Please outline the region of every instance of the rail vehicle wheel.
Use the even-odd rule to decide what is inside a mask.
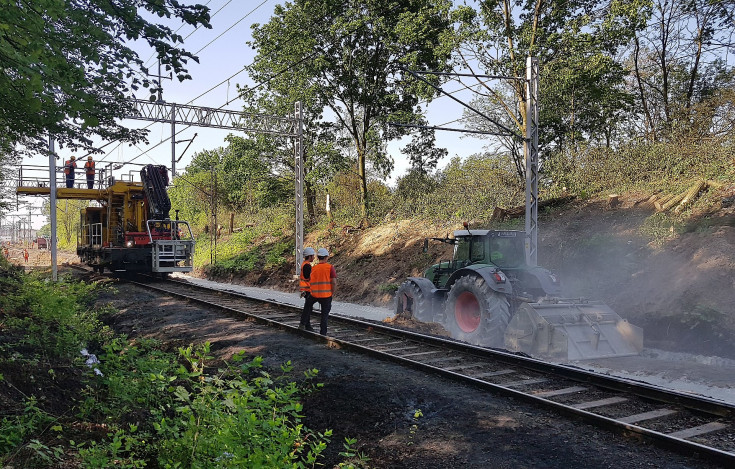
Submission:
[[[447,296],[444,325],[452,337],[476,345],[490,347],[504,347],[504,334],[511,316],[508,300],[506,296],[492,290],[481,276],[468,275],[459,278],[451,288]]]
[[[398,289],[395,296],[395,311],[397,315],[409,318],[412,317],[419,321],[426,322],[431,322],[434,320],[432,302],[414,282],[407,280]]]

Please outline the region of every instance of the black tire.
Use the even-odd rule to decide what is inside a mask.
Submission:
[[[433,322],[434,318],[432,302],[413,281],[407,280],[400,286],[395,295],[394,308],[396,315],[414,319],[424,322]]]
[[[482,277],[474,275],[466,275],[458,279],[452,286],[447,298],[445,309],[444,325],[452,337],[478,346],[504,348],[504,334],[510,319],[510,310],[508,301],[506,296],[491,289]]]

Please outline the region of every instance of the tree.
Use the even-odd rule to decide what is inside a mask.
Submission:
[[[645,28],[641,28],[634,37],[631,64],[636,94],[642,117],[638,131],[649,141],[662,141],[674,138],[689,130],[691,126],[706,128],[707,124],[693,121],[701,119],[701,107],[697,105],[706,101],[721,90],[732,86],[733,67],[728,65],[723,59],[723,51],[733,47],[732,39],[735,26],[733,15],[735,4],[732,0],[654,0],[652,4],[650,17]]]
[[[208,9],[201,5],[184,5],[176,0],[39,0],[25,1],[3,1],[0,13],[0,146],[9,149],[20,143],[31,151],[45,151],[49,134],[53,135],[60,145],[93,150],[91,137],[95,135],[108,139],[139,141],[146,135],[142,131],[127,129],[118,123],[131,109],[127,99],[141,87],[156,91],[158,84],[147,77],[147,69],[138,54],[127,45],[134,41],[142,41],[152,47],[167,70],[172,70],[181,81],[190,78],[185,67],[189,59],[198,60],[190,53],[175,46],[184,40],[167,26],[148,21],[141,14],[145,12],[159,17],[176,18],[190,25],[210,27]]]
[[[318,109],[326,109],[339,126],[348,131],[357,157],[357,171],[360,179],[361,211],[363,217],[367,216],[368,199],[366,166],[368,162],[389,171],[391,166],[382,141],[399,137],[404,131],[387,127],[390,121],[411,122],[417,119],[419,99],[433,96],[433,90],[408,76],[402,68],[444,70],[452,50],[452,34],[449,1],[413,0],[351,0],[345,1],[323,0],[297,0],[278,7],[268,24],[254,26],[252,44],[258,51],[251,73],[254,79],[266,82],[265,87],[285,96],[296,80],[305,80],[308,91]]]
[[[540,70],[540,145],[548,151],[573,146],[581,139],[601,133],[612,135],[611,127],[619,120],[618,112],[627,108],[631,99],[623,89],[625,70],[615,58],[620,48],[629,42],[639,21],[639,9],[648,0],[635,0],[631,2],[590,0],[481,0],[478,12],[467,12],[462,34],[465,40],[461,55],[469,68],[478,63],[482,73],[526,78],[526,57],[538,57]],[[487,96],[483,98],[496,116],[506,116],[500,121],[511,125],[507,127],[519,136],[525,135],[528,122],[525,106],[526,94],[524,80],[509,80],[495,88],[485,85]],[[498,127],[490,123],[475,120],[474,127],[497,131]],[[509,148],[511,154],[520,159],[519,149]],[[512,145],[520,145],[516,137]]]
[[[411,142],[400,150],[408,157],[411,164],[411,171],[417,171],[425,175],[435,169],[440,159],[448,155],[448,151],[444,148],[437,148],[435,145],[435,133],[433,129],[421,128],[413,136]]]

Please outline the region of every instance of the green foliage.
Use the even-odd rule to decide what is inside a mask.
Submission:
[[[357,451],[353,448],[357,441],[356,439],[345,437],[345,440],[343,444],[343,450],[338,454],[347,459],[343,462],[339,463],[336,467],[343,469],[369,469],[367,463],[370,459],[363,453]]]
[[[138,438],[135,434],[138,426],[130,425],[128,431],[121,429],[106,434],[107,440],[100,442],[91,440],[85,448],[83,443],[76,445],[72,444],[77,450],[84,469],[103,469],[113,466],[117,468],[132,469],[142,468],[148,466],[147,461],[136,455],[143,452],[147,445],[145,440]]]
[[[417,432],[419,427],[418,424],[419,419],[423,417],[423,413],[420,409],[416,409],[413,413],[412,419],[414,423],[411,426],[409,430],[409,438],[408,444],[411,445],[413,444],[413,439]]]
[[[478,61],[484,73],[513,77],[526,77],[526,57],[538,58],[540,81],[539,88],[539,146],[542,154],[554,149],[573,148],[577,143],[589,139],[600,141],[611,133],[633,99],[624,87],[625,69],[616,59],[619,48],[626,46],[635,34],[638,19],[645,14],[647,1],[617,2],[603,5],[597,0],[553,0],[533,5],[523,2],[482,1],[476,10],[467,6],[459,8],[460,34],[464,40],[465,56]],[[505,85],[496,87],[484,97],[473,103],[488,116],[520,136],[524,135],[529,121],[524,105],[526,96],[525,85],[519,81],[506,81]],[[503,138],[499,140],[521,169],[522,163],[521,138]],[[471,128],[498,133],[499,126],[473,113],[466,112]],[[588,14],[594,10],[602,14]]]
[[[240,366],[228,365],[214,376],[203,375],[201,371],[208,351],[206,346],[192,354],[192,349],[182,350],[182,355],[193,369],[190,374],[196,386],[177,386],[171,390],[176,405],[173,418],[169,412],[155,411],[156,422],[154,426],[160,446],[158,461],[162,467],[234,467],[305,467],[315,465],[332,432],[312,433],[301,424],[303,406],[298,402],[301,392],[297,383],[285,381],[286,374],[275,377],[261,370],[261,359]],[[290,363],[281,368],[286,373],[290,372]],[[243,353],[234,359],[241,360]],[[250,379],[245,375],[256,375]]]
[[[44,409],[44,400],[29,394],[16,412],[0,419],[0,465],[23,467],[141,468],[146,467],[266,467],[315,467],[331,436],[331,431],[314,432],[303,425],[302,397],[322,386],[313,382],[318,370],[307,370],[299,383],[292,378],[293,365],[285,363],[276,374],[264,370],[260,356],[248,361],[242,351],[215,371],[211,367],[210,345],[181,347],[178,355],[163,351],[162,345],[154,340],[114,337],[101,325],[95,313],[84,308],[99,287],[87,286],[68,280],[40,288],[41,279],[26,276],[12,270],[0,278],[0,323],[8,338],[20,340],[16,343],[4,342],[0,367],[19,363],[27,372],[23,376],[38,374],[46,355],[62,361],[47,371],[51,379],[83,379],[85,384],[78,400],[75,394],[69,403],[71,409],[57,416],[51,413],[59,409]],[[96,343],[100,351],[96,368],[89,368],[79,358],[79,347],[86,343]],[[4,383],[16,390],[15,378],[3,378]],[[350,460],[366,461],[364,456],[350,453]]]
[[[378,292],[384,294],[388,294],[393,295],[398,289],[400,285],[395,283],[386,283],[378,285]]]
[[[9,453],[31,437],[35,435],[43,428],[50,423],[54,421],[53,417],[38,407],[38,403],[35,396],[30,396],[25,399],[21,414],[16,416],[4,417],[0,421],[0,462],[2,462],[2,455]]]
[[[674,235],[682,233],[682,224],[675,217],[668,213],[662,212],[651,215],[646,219],[640,229],[641,233],[649,239],[654,246],[661,246]]]
[[[266,255],[265,263],[265,267],[268,268],[278,267],[286,263],[286,259],[284,255],[294,250],[294,242],[290,241],[282,241],[276,243],[271,247]]]
[[[449,10],[452,3],[445,1],[400,1],[372,0],[355,3],[297,0],[278,7],[268,23],[254,27],[252,46],[259,52],[250,69],[251,78],[265,83],[269,94],[307,101],[307,108],[320,117],[324,109],[329,109],[340,129],[349,135],[356,160],[362,206],[361,217],[365,218],[369,209],[368,183],[368,162],[377,172],[384,173],[392,169],[392,162],[385,151],[384,142],[399,137],[404,131],[386,127],[389,121],[413,122],[420,114],[419,99],[432,97],[437,92],[403,72],[402,68],[441,70],[447,67],[453,45]],[[280,71],[296,63],[300,64],[299,80],[295,82],[291,75],[283,75]]]
[[[710,179],[733,178],[731,156],[735,147],[710,140],[701,140],[695,143],[685,144],[646,144],[628,145],[613,149],[585,146],[574,152],[558,152],[545,160],[542,169],[546,189],[552,194],[561,192],[577,194],[586,193],[590,196],[596,196],[606,191],[624,191],[634,189],[664,189],[670,193],[681,192],[696,179]]]
[[[293,207],[280,206],[269,208],[261,209],[254,219],[253,223],[237,232],[218,238],[216,252],[216,264],[212,266],[210,261],[213,247],[210,235],[203,235],[198,238],[194,261],[196,267],[204,267],[209,273],[216,275],[237,273],[244,274],[258,269],[269,268],[278,268],[288,261],[288,257],[294,252],[294,240],[289,231],[293,229]]]
[[[133,0],[72,2],[57,0],[36,0],[32,2],[3,2],[0,11],[0,62],[3,72],[0,76],[0,124],[4,130],[0,139],[5,144],[23,143],[28,149],[44,151],[47,147],[47,137],[50,133],[64,146],[92,148],[92,135],[99,135],[105,140],[124,139],[138,142],[144,135],[142,131],[125,129],[118,122],[130,112],[130,104],[125,101],[138,87],[150,87],[154,93],[157,84],[151,81],[143,61],[129,45],[132,41],[141,40],[155,50],[166,70],[172,70],[180,81],[190,78],[185,67],[189,59],[197,60],[192,54],[176,47],[184,40],[169,27],[147,20],[154,16],[178,19],[189,25],[210,27],[208,9],[200,5],[184,5],[178,2]]]
[[[490,220],[495,206],[510,207],[522,202],[523,193],[507,158],[489,155],[474,155],[464,160],[455,157],[446,168],[433,177],[411,174],[400,180],[395,194],[393,208],[398,214],[409,217],[416,216],[433,220]]]
[[[19,342],[32,347],[40,353],[67,357],[76,356],[81,348],[89,342],[102,339],[110,335],[109,329],[101,324],[97,318],[97,312],[86,310],[85,303],[90,302],[92,295],[101,287],[96,284],[86,284],[63,277],[59,282],[53,283],[39,276],[29,276],[16,284],[20,290],[14,295],[0,297],[0,307],[5,312],[4,325],[22,334]]]

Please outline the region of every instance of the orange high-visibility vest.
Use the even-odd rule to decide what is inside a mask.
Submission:
[[[65,164],[64,173],[67,175],[71,174],[73,169],[76,169],[76,163],[75,161],[67,160]]]
[[[310,278],[311,295],[316,298],[328,298],[332,296],[331,279],[330,275],[332,266],[329,263],[321,262],[313,267]]]
[[[95,165],[94,161],[87,161],[84,166],[86,173],[87,176],[96,174],[95,173]]]
[[[300,291],[303,292],[309,292],[311,291],[310,286],[310,281],[305,278],[303,273],[305,265],[311,263],[308,261],[304,260],[302,263],[300,273]]]

